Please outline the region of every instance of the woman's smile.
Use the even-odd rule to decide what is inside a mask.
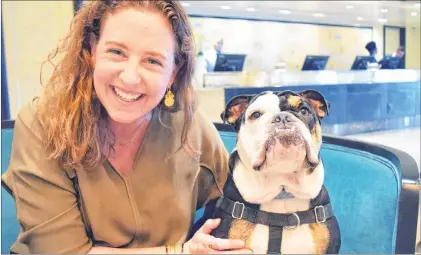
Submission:
[[[111,85],[112,90],[118,99],[119,99],[124,102],[132,102],[139,101],[140,99],[144,97],[144,94],[126,91],[126,90]]]

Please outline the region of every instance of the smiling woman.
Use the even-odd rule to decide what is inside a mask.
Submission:
[[[191,84],[194,62],[194,45],[186,14],[179,3],[171,1],[89,1],[77,12],[67,35],[48,59],[50,63],[59,53],[63,56],[55,67],[42,95],[23,107],[16,118],[10,164],[2,179],[2,184],[15,200],[19,222],[22,227],[19,237],[11,248],[12,253],[214,253],[220,251],[245,253],[243,241],[212,238],[209,234],[220,222],[208,221],[191,239],[187,239],[195,211],[219,197],[227,177],[228,155],[215,127],[195,107]]]

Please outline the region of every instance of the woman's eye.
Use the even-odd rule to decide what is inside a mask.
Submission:
[[[250,119],[254,119],[252,120],[257,119],[261,116],[261,113],[259,112],[254,112],[250,115]]]
[[[112,49],[110,50],[109,51],[109,52],[114,54],[117,55],[123,55],[123,52],[120,50],[116,49]]]
[[[152,58],[148,58],[147,62],[150,64],[157,65],[162,65],[161,62],[160,62],[157,60]]]
[[[304,115],[306,115],[310,113],[309,109],[305,107],[303,107],[300,109],[300,113]]]

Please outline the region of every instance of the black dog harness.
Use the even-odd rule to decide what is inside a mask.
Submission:
[[[333,211],[330,203],[323,205],[316,206],[315,208],[305,211],[300,211],[293,213],[285,213],[287,214],[265,212],[251,207],[242,202],[234,201],[225,197],[221,197],[217,202],[216,209],[225,212],[223,217],[228,224],[221,225],[224,229],[219,230],[227,233],[231,224],[230,223],[235,219],[240,219],[245,220],[251,223],[258,224],[267,225],[269,229],[268,253],[275,254],[279,254],[281,245],[283,228],[294,229],[303,224],[322,223],[333,216]]]
[[[217,202],[213,217],[222,219],[219,227],[213,231],[212,235],[221,238],[228,238],[228,234],[232,223],[235,219],[241,219],[254,224],[261,224],[269,227],[268,253],[279,254],[281,248],[283,228],[292,229],[304,224],[318,223],[322,223],[334,216],[330,202],[327,200],[325,205],[319,205],[307,211],[300,211],[293,213],[285,213],[287,214],[265,212],[260,210],[260,205],[246,202],[234,183],[232,174],[229,174],[224,187],[224,196],[220,197]],[[230,170],[235,162],[231,161],[230,160]]]

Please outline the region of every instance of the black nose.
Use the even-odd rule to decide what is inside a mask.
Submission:
[[[292,122],[292,119],[290,115],[286,113],[280,113],[276,115],[273,119],[272,123],[281,123],[286,124],[284,123]]]

